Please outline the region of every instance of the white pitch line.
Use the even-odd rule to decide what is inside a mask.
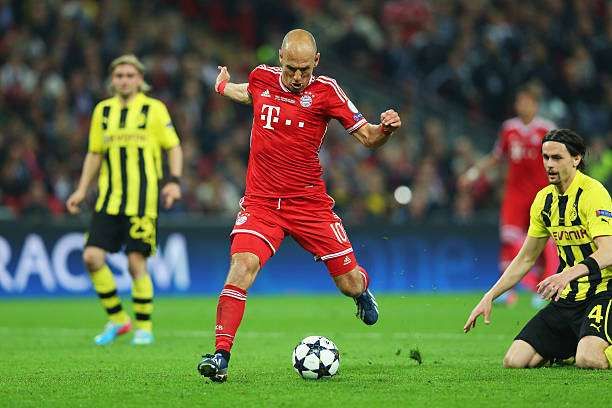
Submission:
[[[337,334],[336,337],[379,339],[391,337],[397,339],[413,339],[434,340],[438,339],[449,340],[454,340],[474,338],[496,340],[502,340],[511,338],[511,335],[480,333],[472,333],[468,335],[460,332],[456,333],[450,332],[397,332],[389,333],[373,332],[367,333],[347,332]],[[31,327],[10,327],[0,326],[0,334],[4,336],[19,333],[28,335],[53,336],[89,336],[96,334],[96,329],[75,328]],[[157,336],[166,337],[192,338],[213,337],[213,330],[159,330],[155,332]],[[238,336],[246,338],[278,338],[287,336],[289,332],[270,332],[248,331],[239,331]]]

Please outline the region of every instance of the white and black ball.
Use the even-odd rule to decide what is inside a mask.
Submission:
[[[338,349],[332,341],[322,336],[309,336],[305,338],[294,348],[292,356],[292,363],[295,370],[302,378],[309,379],[316,379],[329,378],[335,375],[338,371],[340,362]]]

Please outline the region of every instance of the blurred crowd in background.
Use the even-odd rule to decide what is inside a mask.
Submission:
[[[379,113],[392,106],[401,113],[404,125],[388,144],[376,151],[366,150],[338,125],[330,126],[321,156],[329,189],[347,225],[379,221],[398,223],[432,221],[467,223],[494,220],[504,179],[495,174],[468,191],[457,190],[457,178],[493,147],[501,122],[512,116],[514,94],[524,83],[536,81],[542,87],[541,114],[561,126],[574,128],[590,142],[591,154],[587,159],[591,173],[610,187],[612,167],[612,2],[601,0],[542,0],[516,3],[510,0],[406,0],[196,1],[0,0],[0,217],[64,216],[64,201],[77,184],[87,147],[89,120],[94,104],[107,97],[107,66],[112,59],[124,53],[134,53],[144,61],[153,95],[168,105],[185,152],[184,199],[169,215],[196,214],[218,218],[233,217],[243,192],[251,122],[250,108],[233,104],[212,91],[219,64],[228,65],[233,81],[244,82],[250,70],[259,63],[277,64],[277,51],[285,31],[300,26],[316,36],[322,60],[317,73],[334,76],[369,120],[377,124]]]

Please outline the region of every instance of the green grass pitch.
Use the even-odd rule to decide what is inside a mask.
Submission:
[[[234,349],[227,383],[217,384],[201,378],[195,368],[201,353],[212,351],[216,298],[156,298],[155,321],[156,343],[148,348],[130,346],[130,335],[124,336],[109,347],[96,347],[91,340],[105,321],[96,298],[53,300],[0,300],[0,406],[72,406],[95,407],[130,406],[221,406],[294,407],[407,406],[424,407],[474,406],[553,407],[604,406],[610,399],[611,371],[586,371],[567,366],[529,370],[505,370],[501,368],[502,356],[514,336],[533,313],[525,296],[516,308],[496,307],[491,326],[478,325],[474,332],[462,334],[462,326],[479,295],[380,295],[381,318],[376,326],[367,327],[354,317],[354,303],[343,296],[250,296],[245,316]],[[317,381],[303,380],[293,371],[290,360],[293,347],[306,335],[325,335],[337,344],[341,358],[340,372],[333,379]],[[412,349],[419,349],[423,359],[420,365],[409,357]]]

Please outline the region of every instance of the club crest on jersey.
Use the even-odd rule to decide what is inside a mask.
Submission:
[[[574,205],[574,208],[571,209],[569,216],[570,221],[574,221],[578,218],[578,214],[576,209]]]
[[[596,216],[598,216],[612,218],[612,212],[607,210],[596,210]]]
[[[239,226],[240,225],[244,224],[246,222],[249,215],[249,213],[244,212],[240,212],[237,217],[236,220],[235,225]]]
[[[313,101],[313,95],[311,94],[305,94],[300,97],[300,104],[301,106],[306,108],[311,106]]]

